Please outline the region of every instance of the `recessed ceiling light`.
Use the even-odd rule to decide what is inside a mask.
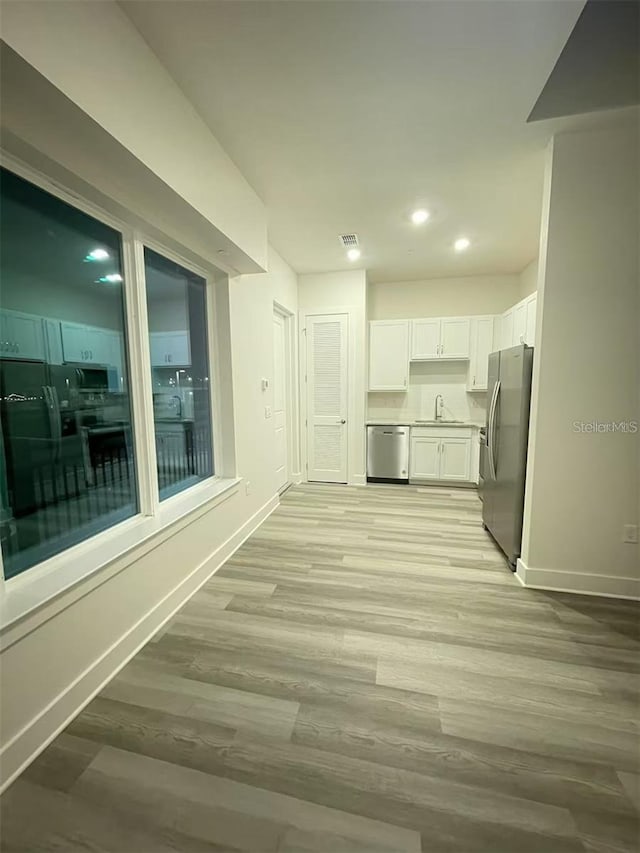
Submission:
[[[103,261],[109,259],[109,253],[105,249],[101,248],[96,248],[90,252],[85,258],[85,261]]]
[[[348,250],[347,255],[349,261],[355,262],[360,258],[361,254],[360,249],[356,248],[352,248]]]
[[[100,277],[97,281],[97,283],[107,283],[112,284],[117,283],[121,283],[123,280],[122,276],[118,273],[113,273]]]
[[[417,225],[422,224],[427,221],[430,215],[428,211],[424,209],[419,209],[414,211],[411,215],[411,219],[413,223]]]
[[[456,240],[454,244],[455,251],[459,252],[464,251],[469,248],[470,244],[470,240],[465,237],[461,237]]]

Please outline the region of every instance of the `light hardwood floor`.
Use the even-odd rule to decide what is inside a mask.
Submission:
[[[479,501],[473,491],[407,487],[303,485],[290,490],[275,513],[47,749],[2,798],[3,853],[64,851],[308,853],[638,853],[638,722],[639,608],[631,602],[522,590],[481,525]]]

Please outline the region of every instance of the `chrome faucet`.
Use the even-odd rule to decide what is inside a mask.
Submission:
[[[442,411],[444,406],[444,402],[442,394],[437,394],[435,398],[435,421],[441,420],[442,416]]]

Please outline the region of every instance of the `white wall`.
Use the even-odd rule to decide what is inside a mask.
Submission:
[[[260,384],[262,376],[273,369],[272,311],[274,299],[295,315],[297,309],[296,276],[274,252],[271,256],[272,271],[268,274],[241,276],[229,282],[228,291],[232,333],[231,344],[237,473],[250,484],[248,492],[243,481],[220,505],[202,507],[190,515],[185,526],[179,524],[96,573],[69,592],[58,597],[0,636],[2,677],[0,742],[4,745],[0,785],[34,756],[39,749],[159,626],[231,552],[260,520],[278,504],[273,463],[275,451],[273,420],[263,419],[264,396]]]
[[[234,355],[234,384],[245,389],[244,394],[235,399],[236,433],[240,475],[251,479],[251,492],[257,495],[257,502],[268,500],[277,490],[275,451],[266,452],[264,448],[275,448],[274,420],[265,418],[265,406],[273,407],[273,370],[274,358],[273,335],[273,308],[275,303],[293,315],[293,322],[297,326],[298,301],[297,276],[275,250],[269,247],[269,272],[262,274],[241,276],[233,281],[231,309],[231,333]],[[292,443],[292,478],[300,479],[300,472],[298,391],[297,386],[294,390],[294,410],[295,433],[288,436]],[[261,381],[263,377],[270,380],[268,389],[263,392]],[[269,435],[268,442],[262,440],[263,435]]]
[[[520,300],[520,275],[493,275],[368,284],[368,320],[416,318],[435,316],[463,316],[481,314],[499,314]],[[466,391],[468,362],[436,365],[416,363],[411,364],[407,393],[368,393],[367,398],[367,419],[410,420],[433,416],[436,395],[441,394],[445,402],[445,412],[449,417],[477,423],[484,423],[486,419],[486,394],[475,392],[471,394]]]
[[[519,276],[519,299],[523,299],[536,291],[538,286],[539,258],[536,257],[523,269]]]
[[[273,367],[273,300],[297,315],[296,276],[281,258],[267,249],[264,208],[116,4],[57,3],[3,4],[2,36],[44,75],[44,79],[13,58],[11,85],[2,91],[11,96],[7,126],[3,109],[3,141],[31,167],[50,170],[55,179],[119,216],[131,209],[131,219],[156,239],[201,263],[214,261],[222,234],[230,256],[219,261],[228,268],[237,261],[253,271],[269,263],[270,273],[219,281],[217,307],[223,320],[220,338],[224,375],[230,377],[221,418],[227,439],[235,420],[235,435],[225,448],[225,475],[236,472],[245,479],[220,499],[212,501],[9,627],[0,630],[2,679],[0,727],[2,785],[24,766],[278,503],[272,462],[275,451],[273,420],[266,420],[260,380]],[[30,88],[21,88],[23,71]]]
[[[623,525],[639,522],[638,472],[640,467],[638,434],[575,431],[574,423],[634,421],[639,415],[640,365],[638,247],[638,128],[631,123],[597,131],[556,135],[548,152],[543,218],[531,428],[522,563],[518,571],[527,584],[615,595],[640,596],[640,559],[637,545],[623,543]]]
[[[304,319],[307,314],[346,312],[349,318],[349,398],[348,467],[348,483],[358,484],[366,482],[365,442],[366,351],[367,347],[366,332],[367,290],[366,275],[363,269],[319,274],[307,274],[299,276],[299,295],[300,328],[304,328]],[[301,357],[301,419],[304,424],[306,389],[304,382],[304,338],[300,337]],[[306,462],[306,430],[301,426],[302,460]]]
[[[53,2],[3,2],[0,37],[55,88],[36,107],[30,98],[12,98],[13,90],[3,91],[3,125],[37,148],[44,137],[48,154],[84,179],[88,168],[96,175],[102,170],[102,181],[92,184],[112,197],[128,196],[127,207],[137,213],[139,185],[153,186],[154,200],[146,206],[154,212],[146,219],[155,225],[174,204],[191,223],[194,234],[208,233],[211,245],[224,248],[230,265],[241,271],[265,269],[268,260],[265,207],[119,5],[109,0],[99,3]],[[132,174],[130,163],[125,156],[115,171],[113,156],[117,146],[147,172]],[[8,50],[3,75],[16,69]],[[79,130],[74,107],[89,119]],[[49,102],[55,98],[55,112]]]
[[[367,396],[367,420],[403,420],[410,421],[433,417],[435,410],[435,398],[439,394],[443,397],[445,417],[484,425],[486,418],[486,394],[478,392],[468,393],[466,388],[468,379],[468,362],[445,362],[439,363],[413,362],[410,366],[409,385],[406,393],[370,392]]]
[[[519,300],[520,284],[518,275],[487,275],[467,277],[434,279],[413,281],[370,283],[368,287],[368,320],[395,319],[501,313]]]

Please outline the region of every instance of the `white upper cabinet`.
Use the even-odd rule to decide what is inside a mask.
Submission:
[[[409,321],[405,320],[370,321],[369,358],[369,391],[406,391],[408,385],[409,363]]]
[[[536,317],[537,307],[537,294],[533,293],[526,299],[526,316],[525,341],[529,346],[535,346]]]
[[[514,320],[514,309],[512,308],[502,314],[500,325],[500,349],[506,349],[513,346]]]
[[[442,318],[441,325],[440,358],[451,359],[468,359],[470,355],[470,322],[469,318]]]
[[[188,331],[171,331],[169,332],[151,332],[150,337],[150,344],[151,364],[155,367],[179,367],[190,366],[191,362],[189,336]]]
[[[95,365],[113,365],[113,340],[114,332],[110,330],[73,323],[61,323],[61,329],[63,353],[65,362]]]
[[[512,345],[514,346],[525,343],[526,331],[526,301],[522,301],[513,308],[513,322]]]
[[[45,352],[43,328],[40,318],[19,312],[8,310],[3,310],[0,315],[0,357],[9,359],[43,361],[45,357]]]
[[[504,349],[522,344],[534,346],[535,340],[537,293],[533,293],[504,313],[501,318],[500,349]]]
[[[455,360],[460,359],[468,359],[470,354],[470,318],[434,318],[411,320],[411,360],[420,361],[443,359]]]
[[[467,391],[486,391],[488,386],[488,357],[494,350],[494,330],[496,323],[493,316],[473,318],[471,333],[471,352],[467,387]]]
[[[42,321],[44,334],[46,358],[45,359],[49,364],[58,365],[63,364],[64,361],[60,320],[43,319]]]
[[[441,338],[441,330],[440,319],[420,319],[411,321],[411,360],[428,360],[440,358],[439,354]]]

